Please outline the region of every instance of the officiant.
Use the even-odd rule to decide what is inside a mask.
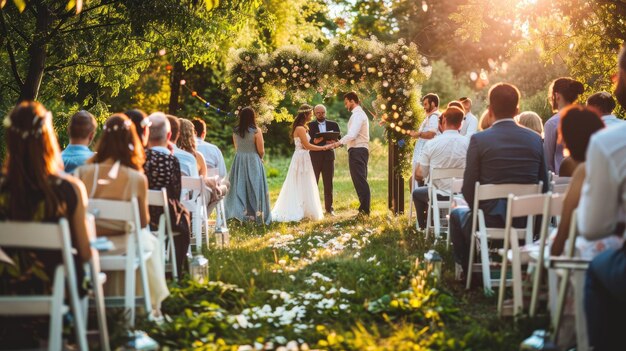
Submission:
[[[333,186],[334,168],[335,154],[334,150],[329,150],[325,151],[310,151],[310,155],[316,179],[319,183],[320,173],[323,177],[324,191],[324,204],[327,215],[334,215],[333,204]],[[326,140],[322,137],[316,138],[318,133],[333,132],[341,132],[337,123],[326,119],[326,110],[325,106],[320,104],[314,107],[314,114],[316,119],[308,124],[311,138],[310,143],[319,146],[323,146],[329,143],[337,142],[335,140]]]

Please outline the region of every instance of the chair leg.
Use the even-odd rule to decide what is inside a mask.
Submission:
[[[566,270],[561,280],[556,311],[553,317],[553,327],[554,329],[553,340],[555,344],[558,339],[558,334],[562,318],[566,296],[567,296],[567,291],[569,287],[569,279],[571,271],[570,270]]]
[[[482,270],[484,291],[486,295],[492,295],[493,293],[491,281],[489,254],[488,250],[487,241],[487,236],[485,231],[481,230],[480,241],[481,263]]]
[[[503,317],[504,313],[503,308],[504,301],[504,297],[506,290],[506,276],[508,264],[508,254],[509,248],[508,246],[509,242],[505,239],[502,251],[503,252],[500,275],[498,295],[498,300],[497,309],[499,317]],[[511,249],[512,254],[514,255],[514,249]]]
[[[521,260],[519,252],[519,241],[517,235],[513,235],[513,239],[511,242],[511,246],[513,257],[512,268],[514,308],[514,316],[516,316],[523,311],[522,270],[521,267]]]
[[[589,351],[589,342],[587,332],[587,322],[584,307],[584,293],[585,275],[585,271],[573,271],[573,278],[574,294],[575,304],[575,317],[577,341],[577,350],[582,351]]]
[[[475,250],[475,243],[476,239],[474,237],[473,232],[470,237],[470,248],[469,257],[468,268],[466,274],[466,290],[470,290],[471,284],[473,270]]]
[[[54,292],[50,315],[49,338],[48,351],[62,351],[62,333],[63,317],[62,312],[63,300],[65,293],[65,284],[64,280],[63,267],[58,266],[55,272],[54,285],[53,292]]]
[[[91,278],[94,283],[93,290],[96,311],[98,323],[100,338],[100,349],[104,351],[110,351],[109,337],[105,311],[104,296],[102,285],[98,272],[101,272],[98,265],[100,264],[95,261],[99,258],[94,259],[92,256],[91,269]],[[98,267],[97,269],[94,267]]]

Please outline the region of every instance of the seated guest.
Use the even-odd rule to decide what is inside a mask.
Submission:
[[[223,179],[227,177],[227,171],[223,155],[220,149],[215,145],[205,141],[206,135],[206,124],[203,119],[196,118],[191,122],[193,123],[196,135],[196,148],[204,157],[208,169],[215,169],[218,171],[218,175]]]
[[[469,206],[454,209],[450,216],[450,234],[453,245],[455,261],[463,267],[463,271],[467,274],[468,266],[472,222],[472,212],[478,209],[473,208],[475,187],[477,180],[482,184],[503,184],[507,183],[528,184],[536,184],[542,181],[544,191],[548,190],[549,184],[541,138],[533,131],[518,125],[512,118],[519,113],[520,94],[516,87],[505,83],[498,83],[489,90],[489,114],[495,121],[491,128],[483,132],[472,135],[468,147],[462,192]],[[506,212],[506,198],[480,202],[478,207],[484,212],[485,224],[489,227],[504,227]],[[520,221],[514,221],[517,227]]]
[[[516,116],[515,119],[519,125],[520,125],[534,131],[538,134],[543,138],[543,124],[542,120],[540,116],[534,112],[530,111],[525,111]]]
[[[82,110],[72,115],[68,127],[68,132],[70,139],[70,143],[61,154],[66,173],[72,173],[76,168],[83,165],[87,160],[93,156],[93,152],[88,148],[94,138],[97,125],[96,121],[93,115],[86,111]]]
[[[586,104],[590,107],[597,109],[601,113],[603,121],[607,128],[624,123],[624,120],[619,119],[612,113],[616,107],[616,103],[612,95],[608,92],[600,92],[592,95],[588,98]]]
[[[583,185],[577,218],[577,222],[580,233],[588,240],[595,240],[611,236],[617,229],[619,222],[623,220],[623,214],[626,209],[626,137],[626,124],[621,124],[597,133],[591,138],[585,163],[586,177]],[[626,247],[620,249],[608,250],[597,255],[588,267],[585,288],[585,309],[590,347],[595,350],[619,350],[623,344],[623,334],[626,318]],[[622,108],[626,108],[626,48],[622,48],[619,60],[619,72],[615,95]],[[623,237],[624,229],[618,230]]]
[[[180,136],[180,120],[178,117],[170,115],[166,115],[170,123],[171,131],[171,137],[168,148],[173,149],[173,154],[179,161],[182,175],[185,176],[195,177],[199,177],[200,175],[196,158],[193,154],[181,149],[177,145],[178,139]]]
[[[442,124],[444,132],[426,144],[423,150],[414,175],[417,181],[423,181],[428,177],[430,168],[465,168],[465,161],[469,140],[458,132],[463,122],[464,113],[459,107],[450,107],[442,113]],[[428,192],[428,185],[414,189],[412,194],[416,209],[418,221],[420,228],[425,228],[426,224],[428,204],[429,199]],[[449,182],[437,180],[434,185],[440,190],[449,191],[450,189]],[[441,196],[439,200],[445,200]]]
[[[138,200],[141,229],[140,239],[145,250],[152,252],[146,264],[151,300],[156,312],[160,308],[160,304],[169,294],[164,277],[160,247],[158,239],[151,234],[147,227],[149,220],[147,197],[148,182],[142,168],[145,158],[144,150],[134,129],[134,125],[125,114],[115,114],[107,119],[97,146],[95,155],[88,164],[77,169],[77,174],[89,190],[89,198],[128,201],[134,197]],[[126,251],[126,236],[128,224],[118,221],[96,220],[97,236],[107,236],[114,244],[117,249],[106,253],[113,254],[119,254]],[[109,292],[116,290],[115,294],[123,295],[124,272],[110,272],[106,286]]]
[[[478,119],[472,114],[471,110],[472,104],[472,100],[467,97],[462,97],[458,100],[463,104],[464,110],[466,112],[460,132],[463,135],[469,137],[474,134],[478,131]]]
[[[181,177],[180,166],[177,158],[173,156],[167,147],[171,134],[170,124],[165,114],[158,112],[149,115],[150,129],[148,147],[146,151],[146,161],[143,168],[148,180],[148,188],[152,190],[159,190],[166,187],[170,217],[172,228],[178,235],[174,236],[177,265],[181,270],[186,261],[186,255],[190,243],[191,231],[191,218],[189,212],[180,202],[181,190]],[[149,206],[152,229],[158,228],[158,221],[164,210],[160,207]]]
[[[135,126],[136,131],[144,148],[147,147],[149,139],[150,125],[151,123],[144,111],[137,109],[131,109],[124,112],[131,120]]]
[[[26,221],[56,223],[62,218],[66,218],[69,222],[72,245],[76,251],[77,282],[80,288],[84,278],[83,264],[91,258],[90,239],[85,218],[86,214],[87,196],[83,183],[62,171],[59,147],[52,126],[52,115],[38,102],[24,101],[17,105],[4,120],[4,135],[7,151],[4,173],[0,178],[0,220]],[[0,295],[43,293],[49,293],[52,289],[52,284],[56,265],[63,261],[60,253],[47,250],[31,250],[6,248],[1,250],[13,261],[12,265],[0,259]],[[44,322],[38,323],[39,318],[7,318],[3,316],[0,320],[1,329],[0,340],[2,348],[13,349],[40,346],[37,337],[46,337],[48,332],[47,317]]]
[[[489,111],[484,111],[480,118],[479,123],[479,131],[483,131],[489,129],[493,123],[492,118],[489,113]]]

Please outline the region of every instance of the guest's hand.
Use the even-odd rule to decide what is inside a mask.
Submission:
[[[324,140],[324,138],[322,137],[318,137],[320,138],[314,138],[313,140],[314,144],[318,144]]]

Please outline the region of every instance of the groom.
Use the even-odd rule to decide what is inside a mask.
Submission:
[[[334,169],[335,153],[333,149],[324,151],[309,151],[317,183],[321,174],[323,178],[324,190],[324,202],[327,215],[334,215],[333,208],[333,185]],[[341,132],[337,123],[326,119],[326,109],[324,105],[318,104],[313,111],[317,120],[308,123],[310,133],[313,137],[319,132]],[[310,143],[319,146],[324,146],[328,143],[322,138],[315,138],[311,137]]]
[[[360,104],[360,100],[356,93],[353,91],[344,95],[344,105],[352,114],[348,122],[348,133],[338,143],[342,145],[347,145],[348,149],[348,157],[350,174],[360,202],[359,214],[370,215],[370,188],[367,181],[369,150],[369,122],[366,114]]]

